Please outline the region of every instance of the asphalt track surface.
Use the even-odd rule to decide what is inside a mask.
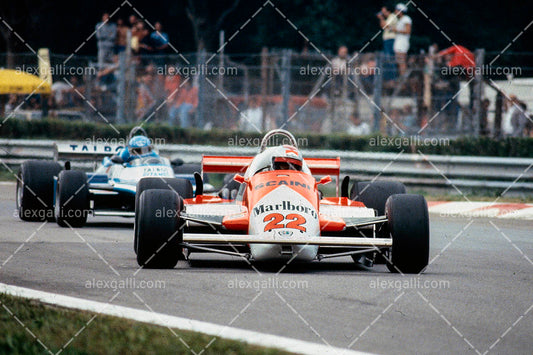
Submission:
[[[90,218],[87,227],[74,230],[62,228],[53,223],[22,222],[15,215],[15,184],[0,184],[0,282],[104,302],[114,298],[113,304],[126,306],[310,341],[382,354],[427,353],[462,353],[531,354],[533,347],[533,221],[451,218],[431,215],[431,263],[425,274],[418,276],[404,276],[389,273],[383,264],[367,269],[356,265],[347,257],[298,266],[289,266],[277,275],[279,269],[254,271],[245,261],[232,257],[207,254],[193,254],[191,264],[182,260],[174,270],[146,270],[138,268],[132,248],[133,226],[131,219]]]

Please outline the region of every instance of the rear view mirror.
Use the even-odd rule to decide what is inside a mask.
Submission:
[[[329,176],[325,176],[320,179],[317,183],[318,185],[323,184],[327,184],[331,182],[332,180],[332,178],[328,175]]]
[[[245,178],[242,175],[236,174],[233,179],[237,182],[239,183],[243,183],[245,182]]]
[[[114,163],[117,164],[123,164],[124,162],[124,160],[118,155],[113,155],[110,160]]]

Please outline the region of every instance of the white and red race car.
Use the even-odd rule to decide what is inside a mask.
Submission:
[[[203,195],[201,185],[201,176],[197,175],[195,197],[186,180],[163,178],[144,178],[137,184],[138,206],[136,210],[134,247],[139,266],[153,268],[173,268],[179,260],[195,252],[210,252],[238,256],[254,261],[268,262],[272,261],[309,262],[333,257],[352,256],[353,260],[368,266],[378,263],[386,263],[391,272],[420,273],[427,267],[429,254],[429,224],[427,204],[423,196],[406,194],[403,184],[395,182],[355,182],[349,194],[349,178],[343,179],[340,197],[339,187],[340,159],[302,158],[293,135],[283,130],[274,130],[264,135],[259,152],[255,157],[221,156],[204,156],[202,162],[202,174],[211,173],[235,174],[234,181],[222,195]],[[318,186],[332,182],[331,175],[336,175],[337,192],[335,197],[323,197]],[[266,146],[274,135],[283,135],[291,144],[272,147]],[[314,176],[323,176],[318,182]]]

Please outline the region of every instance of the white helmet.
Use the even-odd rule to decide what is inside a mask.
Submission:
[[[296,147],[289,145],[285,145],[276,147],[272,153],[271,170],[293,170],[302,171],[303,163],[303,159],[300,153]]]

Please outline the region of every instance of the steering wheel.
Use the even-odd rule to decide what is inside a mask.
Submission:
[[[260,152],[263,152],[267,147],[268,141],[269,143],[270,138],[276,135],[281,135],[289,139],[289,144],[295,147],[296,148],[298,148],[296,138],[289,132],[285,130],[281,129],[276,129],[268,132],[261,141]]]

